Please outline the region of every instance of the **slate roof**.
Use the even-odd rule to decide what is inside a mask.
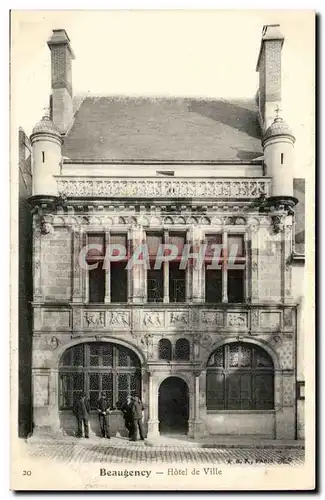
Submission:
[[[71,159],[110,160],[147,160],[177,161],[184,160],[241,160],[250,161],[262,155],[261,134],[257,118],[257,109],[255,101],[233,101],[199,98],[169,98],[123,97],[110,96],[112,97],[85,97],[81,102],[75,114],[74,123],[64,138],[63,155]]]

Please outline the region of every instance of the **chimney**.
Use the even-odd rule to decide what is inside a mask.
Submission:
[[[52,90],[51,101],[51,118],[62,134],[65,134],[71,125],[73,120],[72,76],[72,61],[75,57],[70,45],[70,39],[64,29],[55,29],[49,41],[47,42],[51,52],[51,86]]]
[[[259,87],[258,98],[260,122],[264,132],[272,122],[275,116],[275,110],[281,103],[281,55],[284,38],[280,31],[278,24],[273,24],[263,26],[261,45],[258,58],[256,70],[259,74]]]

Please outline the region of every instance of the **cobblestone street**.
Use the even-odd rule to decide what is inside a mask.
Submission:
[[[302,446],[260,446],[256,447],[244,445],[240,446],[223,447],[197,443],[174,441],[176,445],[149,441],[132,443],[120,438],[114,438],[104,441],[98,438],[86,440],[86,439],[67,438],[63,440],[31,440],[26,444],[29,457],[73,463],[93,463],[97,462],[108,463],[136,463],[141,464],[149,463],[153,464],[166,463],[178,464],[183,463],[236,464],[287,465],[302,465],[304,461],[304,450]]]

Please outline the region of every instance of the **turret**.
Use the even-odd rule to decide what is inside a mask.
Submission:
[[[271,186],[271,196],[264,201],[262,211],[268,211],[271,215],[275,232],[279,232],[284,226],[285,216],[293,214],[292,208],[297,204],[298,200],[293,195],[293,150],[295,139],[291,130],[282,118],[277,116],[272,123],[266,130],[263,136],[262,143],[264,151],[264,162],[266,171],[266,175],[272,177]],[[279,108],[275,111],[279,112]]]
[[[43,116],[43,118],[37,123],[33,129],[30,139],[32,147],[32,173],[33,185],[32,192],[33,196],[57,196],[57,187],[55,178],[52,176],[60,174],[62,155],[61,147],[63,142],[60,132],[48,116]]]
[[[293,165],[293,150],[295,139],[292,132],[286,123],[281,117],[277,116],[271,125],[266,130],[262,140],[262,144],[264,149],[264,161],[266,169],[266,175],[272,177],[272,186],[271,197],[293,196],[293,177],[292,173]]]

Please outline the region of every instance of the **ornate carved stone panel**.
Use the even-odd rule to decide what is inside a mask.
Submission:
[[[82,316],[82,312],[80,308],[73,308],[73,313],[72,311],[73,319],[73,328],[74,330],[78,330],[82,328],[82,322],[81,320]]]
[[[224,315],[223,311],[214,311],[202,310],[201,313],[200,322],[203,328],[213,328],[220,327],[224,326]]]
[[[179,311],[169,311],[167,314],[168,322],[168,326],[171,328],[180,329],[189,327],[189,312],[187,311],[183,311],[177,310]]]
[[[193,339],[194,345],[201,347],[203,347],[203,349],[208,349],[212,346],[213,342],[212,336],[207,333],[199,333],[195,335]]]
[[[284,327],[289,328],[293,326],[293,314],[294,310],[291,308],[285,308],[284,311],[284,318],[283,323],[284,321]]]
[[[84,326],[87,328],[92,328],[90,329],[97,328],[104,328],[105,326],[105,312],[103,311],[84,311]]]
[[[294,381],[294,377],[290,376],[283,376],[283,406],[291,406],[294,404],[295,392]]]
[[[293,345],[292,341],[286,341],[284,342],[283,342],[279,349],[279,351],[280,365],[281,369],[292,369],[294,368],[293,351]]]
[[[147,311],[142,313],[142,323],[143,327],[150,329],[153,328],[153,329],[162,328],[164,327],[164,312],[162,311]]]
[[[251,310],[251,328],[254,329],[258,328],[259,324],[259,309],[255,308]]]
[[[108,320],[107,325],[110,329],[115,327],[120,328],[129,328],[130,326],[130,312],[128,311],[110,311],[106,314],[108,315]]]
[[[227,315],[227,327],[237,329],[243,328],[247,328],[247,313],[245,312],[228,312]]]
[[[41,232],[39,227],[35,225],[33,231],[33,280],[34,300],[35,302],[43,300],[42,299],[41,276]],[[36,224],[35,219],[33,224]]]

